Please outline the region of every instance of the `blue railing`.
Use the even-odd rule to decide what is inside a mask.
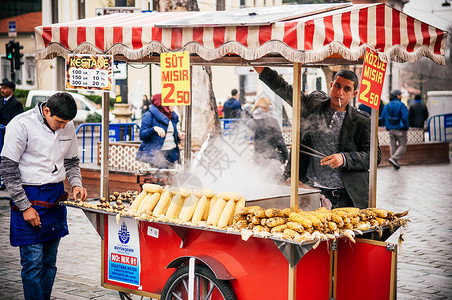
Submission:
[[[87,130],[90,135],[88,136],[90,149],[90,162],[93,163],[94,157],[95,139],[98,143],[102,141],[102,134],[101,136],[102,128],[101,123],[83,123],[76,128],[76,134],[78,135],[81,129],[82,135],[82,163],[85,163],[85,156],[87,145],[86,146]],[[135,141],[135,130],[139,130],[139,125],[135,123],[109,123],[109,140],[113,142],[118,141]]]
[[[435,115],[429,118],[428,123],[429,141],[452,141],[452,112],[447,114]]]

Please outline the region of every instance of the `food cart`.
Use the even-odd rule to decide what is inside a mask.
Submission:
[[[341,3],[244,9],[232,12],[181,12],[173,13],[117,14],[36,28],[37,59],[49,59],[74,53],[113,55],[115,61],[158,63],[160,54],[177,51],[189,51],[191,65],[294,66],[293,88],[292,165],[290,208],[295,211],[298,207],[298,155],[299,151],[301,66],[361,64],[367,47],[376,51],[381,61],[413,62],[422,57],[427,57],[440,64],[445,64],[444,51],[447,33],[415,19],[384,4],[361,4]],[[172,291],[179,291],[182,299],[236,299],[357,299],[394,299],[396,292],[396,261],[399,230],[388,241],[385,233],[379,239],[372,229],[352,245],[343,237],[330,241],[302,243],[270,237],[246,236],[235,232],[173,223],[140,221],[130,218],[121,218],[119,223],[113,214],[83,208],[102,238],[102,263],[101,282],[105,288],[156,298],[171,299]],[[375,207],[376,179],[376,114],[372,112],[371,177],[369,207]],[[102,178],[101,195],[108,196],[108,164],[105,163],[108,151],[108,139],[102,139]],[[108,137],[108,97],[105,93],[103,105],[103,134]],[[184,148],[190,154],[190,143]]]

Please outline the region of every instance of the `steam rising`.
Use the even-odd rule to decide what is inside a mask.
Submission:
[[[254,153],[250,132],[242,122],[237,122],[232,131],[229,135],[212,138],[210,137],[205,141],[193,162],[191,172],[202,181],[204,188],[211,189],[216,192],[229,191],[238,192],[247,199],[251,199],[273,195],[287,194],[290,189],[288,186],[281,186],[280,179],[284,167],[278,162],[273,160],[264,161],[263,164],[255,164],[253,154]]]

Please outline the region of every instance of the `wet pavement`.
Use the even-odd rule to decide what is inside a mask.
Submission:
[[[399,250],[398,265],[397,299],[452,299],[452,223],[449,219],[452,214],[452,164],[437,164],[433,165],[418,165],[404,166],[397,171],[390,167],[382,167],[378,168],[377,191],[377,206],[398,212],[409,210],[408,216],[411,221],[405,231],[404,236],[405,240]],[[118,292],[103,288],[100,284],[101,268],[101,239],[80,209],[68,208],[68,218],[70,235],[61,240],[57,262],[58,270],[52,296],[52,300],[67,299],[81,300],[90,299],[119,299]],[[18,248],[14,248],[9,245],[9,202],[1,198],[0,203],[0,262],[0,299],[23,299],[23,295],[20,274],[21,269]],[[8,196],[8,192],[0,191],[0,198]],[[142,297],[134,296],[134,300]]]

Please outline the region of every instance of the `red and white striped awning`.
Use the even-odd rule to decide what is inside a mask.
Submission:
[[[250,61],[269,55],[279,54],[290,62],[309,63],[320,62],[332,56],[337,56],[349,61],[355,61],[364,55],[366,46],[376,50],[383,61],[415,62],[421,57],[427,57],[439,64],[446,64],[444,59],[447,32],[420,21],[384,4],[355,4],[346,6],[340,6],[330,10],[321,10],[298,15],[289,20],[282,18],[276,21],[250,25],[247,18],[234,24],[196,24],[196,20],[208,18],[214,23],[216,17],[222,18],[221,12],[158,12],[138,14],[115,14],[70,22],[36,27],[37,59],[46,59],[61,56],[65,57],[70,53],[122,55],[129,60],[139,60],[153,53],[160,53],[176,51],[187,51],[209,61],[231,55],[235,55]],[[186,20],[194,20],[185,26],[171,26],[171,21]],[[306,9],[306,5],[284,6],[287,11]]]

